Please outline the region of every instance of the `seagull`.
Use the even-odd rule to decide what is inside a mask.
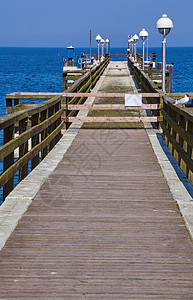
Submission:
[[[182,104],[182,107],[185,107],[185,105],[189,100],[190,96],[188,95],[189,94],[185,95],[185,97],[181,99],[177,100],[176,99],[174,105],[181,104]]]

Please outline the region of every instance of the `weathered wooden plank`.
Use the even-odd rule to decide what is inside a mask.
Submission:
[[[39,93],[25,92],[27,93],[23,92],[18,92],[20,93],[16,93],[6,94],[6,99],[16,99],[14,100],[19,99],[48,99],[52,98],[56,96],[60,96],[62,94],[60,93],[45,93],[43,92]]]
[[[69,117],[68,120],[70,122],[158,122],[158,121],[160,117]]]
[[[182,98],[186,95],[188,94],[190,97],[191,100],[193,97],[193,93],[189,92],[191,93],[187,92],[187,93],[182,92],[184,93],[166,93],[166,96],[169,96],[174,98],[175,99]]]
[[[71,110],[134,110],[155,109],[159,109],[159,105],[157,104],[144,104],[141,106],[127,106],[120,104],[104,104],[90,105],[86,104],[78,105],[74,105],[70,104],[72,105],[68,105],[68,109]]]
[[[62,96],[65,97],[94,97],[101,98],[99,97],[106,98],[116,98],[125,97],[125,93],[72,93],[66,92],[68,93],[62,93]],[[142,97],[146,98],[152,98],[150,97],[157,98],[155,97],[159,98],[160,96],[160,94],[158,93],[142,93]]]
[[[13,190],[14,186],[14,179],[13,175],[7,178],[3,190],[3,199],[5,199],[8,194]],[[3,161],[3,172],[6,173],[7,171],[14,162],[14,153],[13,151],[8,154],[8,152]],[[10,125],[4,129],[4,144],[5,144],[10,141],[14,138],[14,125],[12,124]]]
[[[21,143],[19,147],[19,158],[23,157],[28,151],[28,141],[26,140]],[[19,122],[19,135],[27,131],[28,127],[28,118],[24,119]],[[28,174],[28,161],[21,169],[19,172],[19,181],[23,180]],[[13,140],[8,143],[7,145],[7,143],[3,146],[7,146],[3,148],[4,150],[7,149],[7,151],[5,152],[9,153],[14,150],[16,150],[11,147],[9,148],[8,144],[11,145],[14,140]],[[0,147],[0,151],[1,153],[1,149]]]
[[[17,291],[17,298],[34,299],[76,299],[80,298],[113,300],[140,299],[189,299],[193,294],[192,278],[193,270],[193,258],[192,245],[175,202],[172,196],[155,157],[146,133],[143,129],[129,131],[120,129],[108,130],[80,130],[72,145],[63,158],[61,162],[42,187],[37,194],[29,209],[24,215],[0,255],[0,290],[1,298],[15,299]],[[103,142],[101,146],[101,137]]]
[[[31,118],[31,125],[32,127],[37,126],[39,125],[40,119],[40,114],[38,113],[36,114],[34,114]],[[39,158],[39,153],[37,153],[37,155],[33,157],[33,159],[31,161],[31,166],[32,170],[39,164],[40,156]],[[34,135],[33,134],[32,141],[32,148],[33,148],[37,145],[39,144],[39,133]]]

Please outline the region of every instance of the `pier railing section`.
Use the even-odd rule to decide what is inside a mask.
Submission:
[[[165,102],[161,111],[163,118],[163,122],[161,122],[161,127],[163,131],[163,137],[170,151],[174,157],[176,161],[186,176],[193,185],[193,150],[192,152],[193,146],[193,110],[186,108],[178,107],[168,102],[167,101],[167,105]],[[169,94],[168,96],[176,97],[176,96],[181,98],[184,97],[184,94]],[[193,94],[191,94],[193,98]]]
[[[161,117],[161,113],[160,109],[163,105],[163,101],[162,92],[148,75],[149,74],[143,71],[129,58],[128,59],[128,65],[131,72],[138,87],[141,91],[143,93],[149,93],[158,94],[161,96],[159,97],[149,97],[145,98],[146,103],[153,104],[159,104],[159,109],[157,110],[151,110],[150,108],[149,112],[151,115],[152,116],[157,116]],[[157,123],[156,126],[160,127],[160,123]]]
[[[63,71],[63,91],[67,90],[67,88],[69,92],[81,92],[85,89],[85,90],[88,89],[90,83],[90,89],[94,86],[108,64],[110,59],[109,57],[106,57],[102,63],[98,64],[93,67],[89,69],[83,70],[69,70]],[[86,86],[84,88],[84,85],[88,85]]]
[[[114,110],[118,111],[139,110],[147,110],[145,109],[158,110],[160,105],[156,104],[142,104],[142,106],[125,106],[125,104],[95,104],[97,105],[91,104],[92,105],[86,104],[71,104],[70,100],[66,107],[66,111],[79,111],[83,110],[90,111],[105,111],[104,116],[98,117],[88,117],[90,116],[83,117],[67,115],[66,120],[67,123],[72,122],[87,122],[91,123],[96,122],[103,122],[107,123],[122,122],[160,122],[160,117],[144,116],[125,116],[113,117],[107,115],[107,111],[111,111]],[[121,93],[75,93],[77,98],[87,97],[108,98],[125,98],[125,94]],[[142,96],[144,98],[158,97],[159,99],[159,94],[152,93],[154,94],[147,93],[147,94],[143,93]],[[74,93],[63,93],[62,97],[70,98],[74,97]]]
[[[55,97],[34,107],[26,109],[4,116],[0,118],[0,130],[3,130],[4,145],[0,149],[0,160],[3,160],[3,171],[0,177],[0,188],[3,188],[3,199],[14,189],[14,175],[19,171],[19,182],[28,175],[29,169],[29,163],[31,160],[31,169],[33,170],[39,163],[43,159],[59,140],[61,137],[61,131],[64,125],[63,124],[62,117],[64,110],[61,103],[62,97],[60,96],[55,96]],[[18,156],[15,152],[19,152]]]
[[[193,111],[189,108],[183,108],[179,106],[173,105],[171,102],[163,102],[164,96],[168,96],[174,99],[179,99],[184,97],[186,93],[167,93],[164,95],[161,89],[160,90],[151,77],[155,70],[147,70],[143,71],[137,66],[128,58],[128,64],[132,74],[138,86],[142,92],[147,93],[159,93],[160,97],[158,98],[146,98],[146,103],[156,103],[160,105],[161,110],[157,111],[150,109],[151,115],[157,114],[163,117],[163,121],[159,122],[159,126],[163,131],[163,138],[170,151],[178,164],[188,179],[193,184],[193,121]],[[193,93],[188,93],[192,99]]]
[[[89,93],[90,91],[95,85],[106,68],[110,60],[109,56],[99,65],[95,66],[84,74],[84,75],[72,84],[72,86],[65,90],[63,91],[65,92],[72,93]],[[81,104],[85,101],[88,96],[87,97],[83,94],[82,97],[79,97],[75,96],[70,99],[69,97],[63,97],[63,104],[65,108],[65,120],[76,116],[78,112],[75,110],[68,109],[68,105],[71,104]],[[67,130],[68,126],[72,123],[68,122],[65,122]]]
[[[33,170],[46,156],[53,148],[60,139],[62,135],[62,131],[65,127],[66,113],[73,116],[76,115],[77,111],[66,111],[65,108],[66,102],[68,98],[62,96],[62,93],[13,93],[6,96],[7,115],[0,118],[0,131],[3,130],[3,146],[0,147],[0,160],[3,161],[3,170],[0,176],[0,190],[3,186],[3,199],[14,189],[14,176],[19,173],[19,181],[25,178],[31,170]],[[71,86],[67,91],[72,93],[77,92],[89,92],[94,86],[108,64],[110,58],[106,58],[101,64],[97,65],[88,71]],[[31,106],[23,104],[20,104],[20,99],[50,99],[39,104]],[[76,97],[72,97],[70,102],[73,104],[79,104],[84,102],[85,97],[78,98]]]

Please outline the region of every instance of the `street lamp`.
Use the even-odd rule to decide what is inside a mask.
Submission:
[[[107,55],[110,51],[109,46],[110,40],[108,39],[106,39],[105,43],[106,41],[106,47]]]
[[[148,36],[148,32],[144,29],[142,29],[142,30],[139,34],[139,35],[143,42],[143,61],[142,68],[144,71],[144,67],[145,53],[145,41]]]
[[[135,34],[132,39],[133,39],[133,41],[135,45],[135,61],[136,59],[136,48],[137,42],[139,38],[136,34]]]
[[[128,48],[127,49],[129,55],[130,49],[130,43],[131,35],[128,35]]]
[[[132,46],[131,52],[133,55],[133,39],[132,37],[129,41],[130,44],[131,42]]]
[[[104,39],[101,39],[102,53],[102,58],[103,60],[104,47],[104,43],[105,43]]]
[[[162,47],[162,90],[165,94],[165,78],[166,60],[166,36],[170,31],[172,27],[173,29],[173,22],[168,18],[166,14],[163,14],[162,16],[157,22],[156,26],[159,31],[163,36]]]
[[[98,44],[98,63],[99,61],[99,55],[100,55],[99,51],[99,47],[101,39],[102,39],[100,35],[99,34],[96,36],[96,40]]]

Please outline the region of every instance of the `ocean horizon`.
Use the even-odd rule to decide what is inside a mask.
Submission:
[[[66,48],[60,47],[0,47],[0,116],[6,115],[6,106],[5,95],[14,92],[62,92],[62,71],[63,65],[62,56],[66,57]],[[173,84],[173,92],[193,92],[193,47],[167,47],[166,52],[166,62],[169,64],[174,63]],[[150,54],[155,51],[157,57],[157,62],[162,61],[162,47],[149,47],[148,52]],[[127,47],[114,47],[110,49],[112,54],[127,54]],[[82,52],[89,55],[90,51],[89,47],[84,48],[78,47],[75,50],[75,55],[80,57]],[[91,50],[92,55],[97,54],[97,46]],[[40,103],[41,100],[31,100],[30,103]],[[142,48],[137,46],[137,52],[142,53]],[[26,100],[22,100],[21,103],[28,103],[30,102]]]
[[[58,47],[0,47],[0,116],[6,115],[6,108],[5,95],[14,92],[62,92],[62,71],[63,65],[62,56],[66,56],[66,48]],[[169,64],[174,63],[173,86],[173,92],[193,92],[193,47],[167,47],[166,52],[166,62]],[[161,47],[149,47],[148,52],[151,53],[155,51],[158,62],[162,60],[162,51]],[[112,54],[127,54],[127,47],[114,47],[110,49]],[[77,47],[74,54],[80,56],[82,51],[86,54],[90,53],[89,47],[83,48]],[[92,55],[97,54],[97,47],[92,48]],[[142,47],[137,47],[137,52],[142,53]],[[37,101],[33,99],[32,103],[37,103]],[[29,102],[24,100],[25,104]]]

